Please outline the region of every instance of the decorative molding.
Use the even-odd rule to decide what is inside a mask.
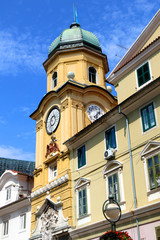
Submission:
[[[74,187],[76,190],[82,187],[90,184],[90,180],[86,179],[87,178],[80,177],[75,186]]]
[[[38,167],[40,168],[35,168],[34,172],[33,173],[34,176],[40,175],[38,174],[42,171],[42,167]]]
[[[72,100],[72,107],[77,108],[81,110],[83,109],[83,104],[81,102],[74,100]]]
[[[68,218],[64,218],[62,209],[63,205],[63,204],[60,199],[60,197],[57,198],[57,202],[52,201],[50,198],[50,196],[47,196],[44,202],[40,208],[38,208],[36,213],[35,214],[37,219],[37,223],[35,228],[32,233],[32,237],[29,239],[33,239],[40,240],[38,239],[45,240],[49,240],[54,239],[53,236],[56,236],[62,232],[68,232],[68,227],[69,229],[68,222]]]
[[[61,112],[65,110],[67,107],[68,109],[68,99],[67,99],[63,101],[60,107]]]
[[[149,141],[148,142],[143,149],[140,154],[142,159],[143,160],[150,155],[152,155],[156,152],[159,152],[160,150],[160,142],[151,141],[151,140]]]
[[[57,140],[54,134],[51,138],[51,141],[47,146],[45,158],[49,157],[47,156],[52,156],[57,155],[58,152],[60,152],[60,150],[57,143],[56,142]]]
[[[84,44],[82,43],[75,43],[73,44],[69,44],[60,46],[60,49],[65,49],[79,47],[84,46]]]
[[[43,124],[43,120],[39,120],[41,121],[37,122],[36,127],[36,131],[38,132],[41,128],[42,130]]]
[[[123,169],[123,164],[120,162],[116,160],[112,160],[108,161],[103,170],[103,174],[106,175],[110,173],[111,172],[117,171],[121,172],[122,167]],[[110,167],[113,165],[114,166],[111,170]],[[107,170],[108,169],[110,170]]]
[[[35,198],[40,195],[43,194],[51,189],[52,189],[68,181],[69,180],[69,176],[70,175],[66,174],[65,175],[53,181],[39,189],[31,193],[31,199]]]
[[[58,160],[58,159],[60,155],[60,153],[58,152],[54,153],[56,154],[51,154],[49,158],[48,156],[48,159],[44,161],[44,165],[45,163],[47,165],[56,160]]]

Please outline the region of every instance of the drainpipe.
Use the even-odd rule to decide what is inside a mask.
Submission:
[[[132,182],[133,191],[134,201],[134,206],[136,210],[137,207],[137,202],[136,198],[135,185],[134,175],[133,168],[133,162],[131,150],[130,138],[129,129],[129,122],[127,116],[123,113],[122,113],[119,105],[119,114],[121,114],[125,117],[126,121],[127,132],[128,140],[129,151],[130,159],[131,172]],[[140,240],[139,224],[138,219],[136,216],[136,220],[137,230],[138,240]]]

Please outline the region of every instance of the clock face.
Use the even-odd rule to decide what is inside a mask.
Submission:
[[[87,109],[87,113],[88,117],[89,118],[91,122],[93,122],[99,118],[103,115],[104,115],[104,112],[99,106],[95,105],[89,105]]]
[[[58,126],[60,119],[60,112],[58,108],[59,107],[55,107],[49,112],[46,122],[46,130],[49,135],[50,135],[54,132],[55,132]]]

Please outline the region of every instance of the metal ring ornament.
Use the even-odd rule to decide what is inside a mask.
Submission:
[[[115,223],[119,221],[121,217],[121,209],[119,203],[118,205],[118,201],[117,203],[113,198],[110,198],[104,202],[102,207],[102,211],[105,218],[111,223]],[[108,218],[105,212],[106,212],[107,206],[110,204],[114,204],[118,206],[119,212],[119,216],[115,219],[112,220]]]

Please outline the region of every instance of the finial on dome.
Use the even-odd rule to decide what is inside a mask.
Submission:
[[[75,5],[75,3],[73,3],[73,7],[74,15],[74,22],[78,23],[79,25],[77,12]]]
[[[75,7],[75,3],[73,3],[73,7],[74,17],[74,21],[70,26],[70,28],[76,27],[80,27],[80,25],[78,21],[78,17],[76,8]]]

